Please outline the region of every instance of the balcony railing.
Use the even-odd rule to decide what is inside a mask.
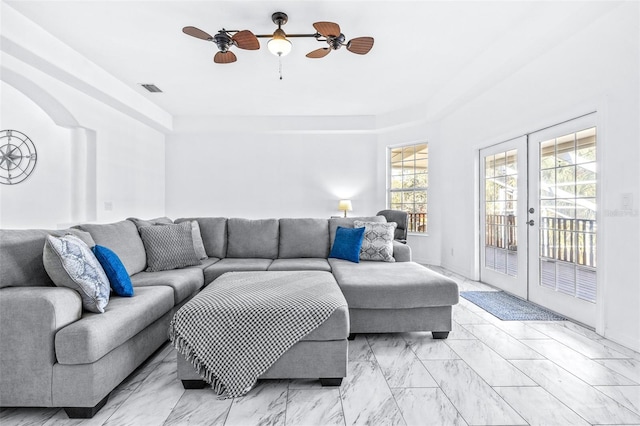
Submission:
[[[574,263],[585,266],[596,267],[596,235],[597,225],[596,220],[540,217],[540,256],[545,258],[559,260]],[[486,215],[486,231],[485,240],[486,246],[507,249],[514,252],[518,250],[516,219],[514,215]]]
[[[410,232],[425,233],[427,226],[427,213],[408,213],[408,218],[407,231]]]

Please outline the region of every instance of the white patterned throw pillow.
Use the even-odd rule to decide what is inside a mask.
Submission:
[[[109,302],[110,288],[110,283],[101,265],[87,244],[79,238],[70,234],[61,237],[47,236],[43,252],[43,263],[46,271],[56,286],[70,288],[77,291],[81,296],[83,308],[91,312],[102,313]]]
[[[360,251],[360,260],[395,262],[393,255],[393,247],[394,233],[397,226],[395,222],[386,223],[374,222],[365,222],[356,220],[353,227],[365,227],[364,239]]]

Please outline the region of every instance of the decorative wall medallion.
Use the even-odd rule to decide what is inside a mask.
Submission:
[[[11,185],[19,183],[23,181],[32,173],[35,168],[37,160],[37,154],[35,146],[29,137],[23,133],[15,130],[0,130],[0,183],[7,185]]]

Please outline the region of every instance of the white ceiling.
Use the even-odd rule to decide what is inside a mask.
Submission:
[[[449,99],[454,100],[474,91],[483,90],[491,83],[491,75],[501,76],[534,59],[547,44],[561,42],[550,38],[549,33],[567,37],[573,35],[562,31],[562,23],[594,18],[604,9],[614,7],[614,3],[595,2],[419,1],[195,1],[21,1],[6,2],[52,34],[174,116],[195,115],[378,115],[416,104],[428,104],[434,99],[440,100],[433,108],[445,108]],[[184,35],[181,28],[191,24],[213,35],[220,29],[248,29],[257,34],[273,33],[275,27],[270,18],[274,11],[285,11],[290,21],[282,28],[289,33],[313,33],[313,22],[324,20],[337,22],[348,39],[360,36],[374,36],[375,44],[369,55],[359,56],[341,48],[322,59],[307,59],[304,54],[323,45],[311,38],[293,38],[293,51],[282,61],[284,80],[278,80],[278,59],[266,49],[266,39],[261,39],[260,51],[234,50],[239,60],[235,63],[224,65],[214,64],[215,44]],[[149,94],[138,83],[154,83],[164,91],[160,94]]]

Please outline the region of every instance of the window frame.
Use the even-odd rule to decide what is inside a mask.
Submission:
[[[397,210],[397,203],[393,203],[393,195],[399,193],[402,198],[404,192],[413,192],[413,202],[408,204],[412,204],[415,210],[416,205],[424,206],[424,211],[410,213],[409,220],[407,225],[408,233],[412,235],[423,236],[428,236],[428,208],[429,168],[428,164],[429,156],[429,145],[428,141],[419,141],[395,145],[387,146],[387,151],[386,166],[387,170],[386,201],[387,208]],[[413,148],[413,173],[404,173],[404,168],[401,176],[413,176],[413,181],[415,185],[415,176],[424,175],[425,182],[425,186],[413,186],[409,188],[393,188],[393,177],[396,176],[393,171],[394,158],[394,150],[402,149],[403,151],[408,148]],[[425,173],[416,173],[417,168],[416,163],[417,160],[426,160]],[[426,148],[426,158],[417,158],[415,153],[417,148],[424,145]],[[424,193],[425,199],[424,203],[415,203],[415,194],[417,192]],[[420,227],[423,222],[424,231],[415,229],[416,222]],[[410,214],[423,215],[412,218]],[[405,210],[401,207],[406,203],[402,202],[400,210]],[[400,160],[404,162],[404,156]]]

